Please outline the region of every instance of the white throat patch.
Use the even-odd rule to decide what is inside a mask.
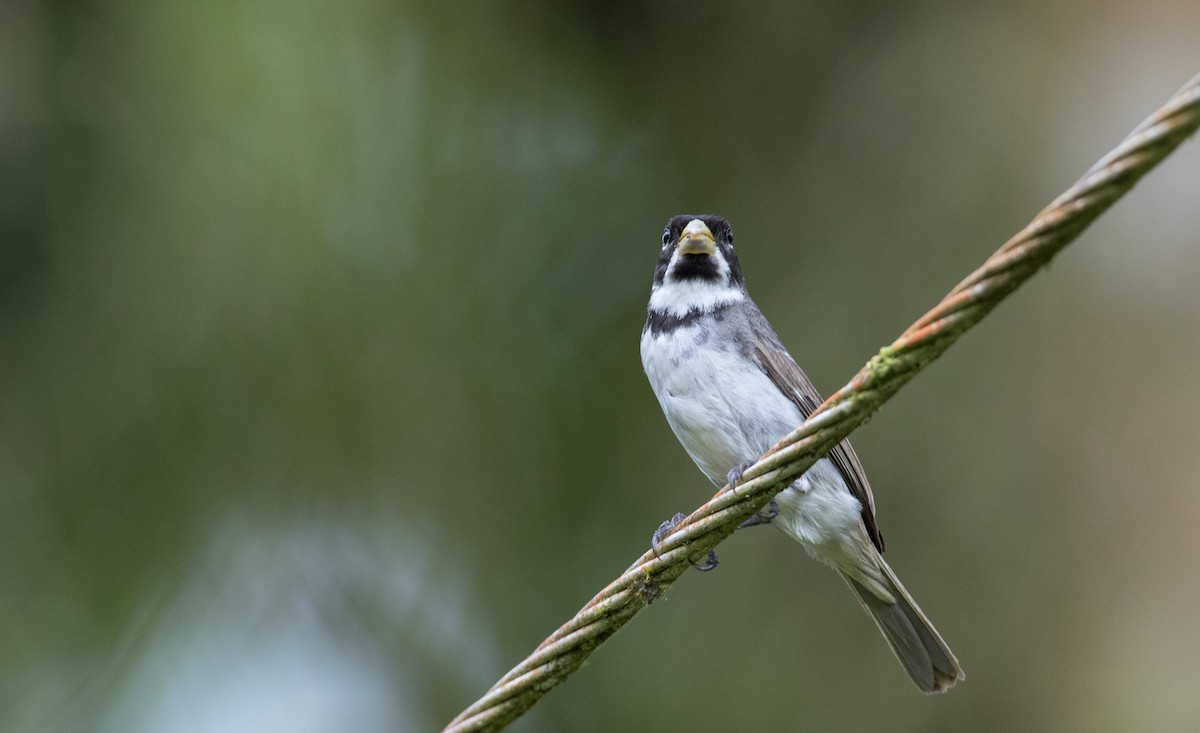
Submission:
[[[649,309],[661,313],[681,317],[692,311],[707,311],[719,306],[744,300],[746,295],[743,289],[726,284],[720,284],[709,281],[695,280],[674,282],[667,280],[653,289],[649,301]]]

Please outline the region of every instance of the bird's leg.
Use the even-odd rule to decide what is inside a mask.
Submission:
[[[771,523],[773,519],[779,514],[779,506],[774,498],[769,502],[764,511],[757,513],[738,525],[738,529],[742,529]]]
[[[737,529],[742,529],[770,523],[779,513],[778,505],[773,498],[767,506],[765,512],[757,513],[739,525]],[[744,472],[757,461],[749,460],[731,468],[727,475],[727,480],[731,488],[735,489],[737,484],[741,483]]]
[[[659,546],[665,537],[669,535],[687,516],[681,513],[676,513],[672,518],[664,521],[652,535],[651,548],[657,558],[659,555]],[[699,571],[707,571],[716,567],[719,563],[715,550],[709,549],[704,563],[691,562],[692,566]]]

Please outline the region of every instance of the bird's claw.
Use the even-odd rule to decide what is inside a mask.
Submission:
[[[656,557],[660,556],[659,547],[663,540],[687,517],[682,513],[676,513],[673,517],[661,523],[657,530],[653,533],[651,541],[651,549]],[[700,571],[706,571],[711,570],[717,566],[719,561],[715,550],[709,549],[703,563],[691,562],[692,567]]]
[[[659,551],[659,547],[664,538],[672,532],[686,516],[682,513],[676,513],[673,517],[662,522],[652,535],[651,548],[656,557],[660,555]]]
[[[717,567],[719,561],[715,550],[710,549],[707,553],[704,563],[699,563],[692,561],[691,564],[694,569],[704,572],[709,571]]]
[[[768,504],[764,511],[757,513],[738,525],[738,529],[743,529],[769,523],[779,514],[779,506],[774,498]]]
[[[748,460],[729,470],[727,474],[727,483],[731,488],[735,488],[737,484],[741,483],[745,471],[753,465],[757,461],[753,460]]]

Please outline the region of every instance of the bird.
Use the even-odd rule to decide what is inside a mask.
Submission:
[[[644,371],[674,434],[697,466],[716,486],[735,485],[752,462],[805,420],[824,400],[748,294],[728,220],[716,215],[682,215],[671,217],[664,230],[640,343]],[[811,556],[835,569],[880,630],[905,671],[923,693],[945,692],[965,676],[954,654],[882,557],[885,542],[876,522],[874,500],[864,470],[849,442],[845,439],[742,526],[769,523],[799,542]],[[677,515],[655,534],[655,544],[681,516]],[[703,570],[716,564],[712,554]]]

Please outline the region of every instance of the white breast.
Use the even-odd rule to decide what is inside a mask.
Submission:
[[[729,470],[756,458],[803,421],[801,411],[785,397],[760,368],[738,352],[736,343],[711,337],[712,323],[699,323],[656,336],[644,331],[640,344],[644,369],[671,428],[692,459],[715,484],[723,487]],[[830,460],[824,458],[777,498],[781,514],[773,524],[801,542],[817,557],[838,566],[856,551],[855,545],[867,542],[860,518],[861,507]]]
[[[643,366],[668,421],[686,451],[715,484],[724,485],[729,470],[757,457],[781,437],[803,422],[799,409],[779,391],[762,370],[739,353],[734,343],[710,337],[711,324],[698,323],[663,334],[643,333],[641,344]]]

